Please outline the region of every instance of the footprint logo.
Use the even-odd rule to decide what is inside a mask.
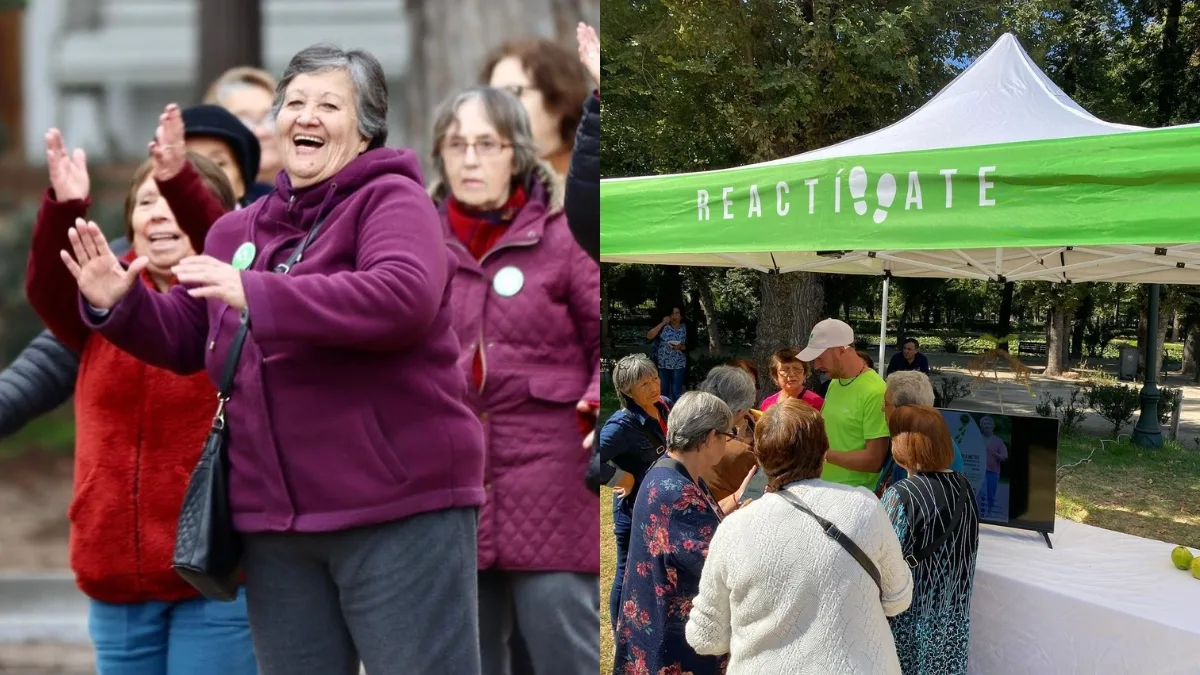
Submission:
[[[887,209],[891,207],[896,197],[896,182],[894,176],[889,173],[883,173],[879,178],[876,188],[876,195],[877,207],[873,215],[873,219],[876,224],[882,224],[888,215]],[[851,196],[854,200],[854,209],[858,215],[863,216],[868,213],[869,207],[865,199],[869,182],[867,173],[863,167],[857,166],[852,168],[848,181]]]
[[[849,186],[851,197],[855,200],[854,204],[854,208],[857,214],[861,216],[865,215],[868,211],[868,206],[864,200],[868,185],[868,178],[865,170],[860,166],[856,166],[851,171],[849,177]]]
[[[891,207],[896,195],[896,182],[894,176],[889,173],[885,173],[880,176],[876,189],[876,196],[878,206],[874,212],[873,219],[876,224],[882,224],[887,217],[887,209]]]

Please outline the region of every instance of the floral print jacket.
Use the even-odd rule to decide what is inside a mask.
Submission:
[[[683,466],[673,459],[665,457],[647,472],[633,508],[632,533],[617,625],[617,645],[614,675],[715,675],[724,673],[728,658],[697,655],[685,640],[685,628],[694,598],[699,593],[699,582],[711,539],[721,519],[722,511],[702,480],[694,481]]]

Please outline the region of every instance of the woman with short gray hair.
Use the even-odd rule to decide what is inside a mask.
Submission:
[[[88,318],[106,339],[148,363],[186,374],[207,370],[215,382],[232,379],[231,395],[221,409],[228,438],[230,504],[234,527],[243,535],[248,612],[261,674],[357,675],[361,663],[371,672],[479,674],[476,556],[476,511],[485,501],[483,435],[480,420],[466,404],[467,384],[457,363],[461,351],[447,297],[455,265],[435,209],[425,193],[418,159],[410,150],[386,149],[387,89],[380,63],[368,52],[319,45],[297,53],[282,75],[275,97],[277,139],[284,165],[275,193],[218,220],[208,235],[205,255],[185,259],[173,269],[180,283],[169,293],[149,293],[117,264],[98,230],[77,251],[81,292],[95,309]]]
[[[633,506],[645,474],[658,459],[666,443],[667,421],[671,402],[661,395],[661,385],[656,367],[646,354],[636,353],[621,358],[614,366],[612,379],[621,408],[610,417],[600,430],[598,449],[589,468],[588,481],[593,486],[607,484],[613,488],[613,531],[616,542],[616,560],[615,573],[609,596],[610,620],[615,631],[631,536]]]
[[[705,483],[726,514],[736,510],[757,467],[757,461],[753,453],[753,407],[757,398],[757,387],[750,374],[740,367],[724,365],[712,368],[698,389],[711,393],[725,402],[733,412],[733,432],[736,437],[727,443],[724,455],[714,466],[702,474]]]
[[[685,640],[684,631],[693,598],[697,595],[709,544],[724,515],[700,476],[721,458],[732,435],[733,412],[720,398],[702,391],[686,392],[672,408],[668,421],[667,452],[646,475],[633,510],[633,532],[616,633],[617,646],[614,672],[686,672],[695,675],[716,675],[724,670],[725,656],[699,656]]]
[[[507,674],[514,620],[526,646],[534,675],[599,671],[600,662],[595,630],[599,620],[599,512],[597,495],[578,479],[587,472],[590,453],[582,451],[581,410],[593,417],[599,405],[600,326],[598,265],[574,242],[562,210],[561,187],[551,171],[538,161],[525,108],[511,93],[488,87],[473,87],[452,95],[435,114],[432,160],[437,174],[432,191],[442,218],[445,240],[458,265],[449,289],[454,331],[462,339],[458,362],[469,385],[467,402],[485,426],[487,500],[480,513],[478,539],[480,639],[483,675]]]
[[[936,399],[934,390],[928,375],[917,370],[899,370],[891,373],[887,378],[883,409],[886,416],[890,417],[895,409],[907,406],[917,406],[934,407]],[[881,496],[883,489],[908,477],[907,470],[894,461],[889,448],[889,456],[880,475],[880,481],[875,492]],[[957,442],[952,440],[953,459],[950,468],[955,471],[964,472],[964,465]]]

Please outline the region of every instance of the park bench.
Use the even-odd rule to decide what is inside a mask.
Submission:
[[[1047,355],[1047,345],[1044,343],[1037,343],[1022,341],[1018,341],[1018,355],[1045,356]]]
[[[113,161],[145,155],[148,134],[166,102],[195,103],[198,62],[198,0],[110,0],[90,6],[90,16],[71,15],[66,0],[38,0],[58,8],[56,12],[40,6],[40,15],[50,17],[28,35],[31,44],[46,44],[41,60],[47,92],[41,105],[27,106],[27,118],[41,107],[42,118],[28,121],[41,129],[51,120],[62,127],[69,143],[87,148],[97,160]],[[306,0],[264,0],[263,5],[263,47],[266,70],[278,75],[298,50],[319,42],[331,42],[345,48],[361,47],[374,53],[392,80],[402,76],[407,68],[409,43],[403,4],[394,0],[341,0],[337,2]],[[394,109],[403,109],[403,90],[395,80],[391,89]],[[31,148],[30,157],[42,154],[40,148]]]

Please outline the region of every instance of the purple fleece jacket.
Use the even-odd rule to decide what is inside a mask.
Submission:
[[[464,402],[466,383],[458,366],[459,342],[452,328],[449,287],[457,265],[445,244],[439,216],[424,191],[418,162],[412,151],[381,148],[363,153],[331,179],[307,188],[293,189],[285,173],[279,175],[276,192],[218,220],[206,239],[206,254],[229,262],[240,245],[251,240],[258,252],[249,269],[241,273],[251,323],[227,408],[231,496],[236,528],[244,532],[327,532],[390,521],[425,512],[484,504],[482,424]],[[137,283],[104,319],[98,320],[81,305],[85,320],[112,342],[146,362],[184,374],[205,369],[218,385],[239,314],[220,300],[193,299],[179,285],[167,294],[152,293]],[[287,258],[319,217],[325,217],[321,230],[288,276],[269,271]]]

